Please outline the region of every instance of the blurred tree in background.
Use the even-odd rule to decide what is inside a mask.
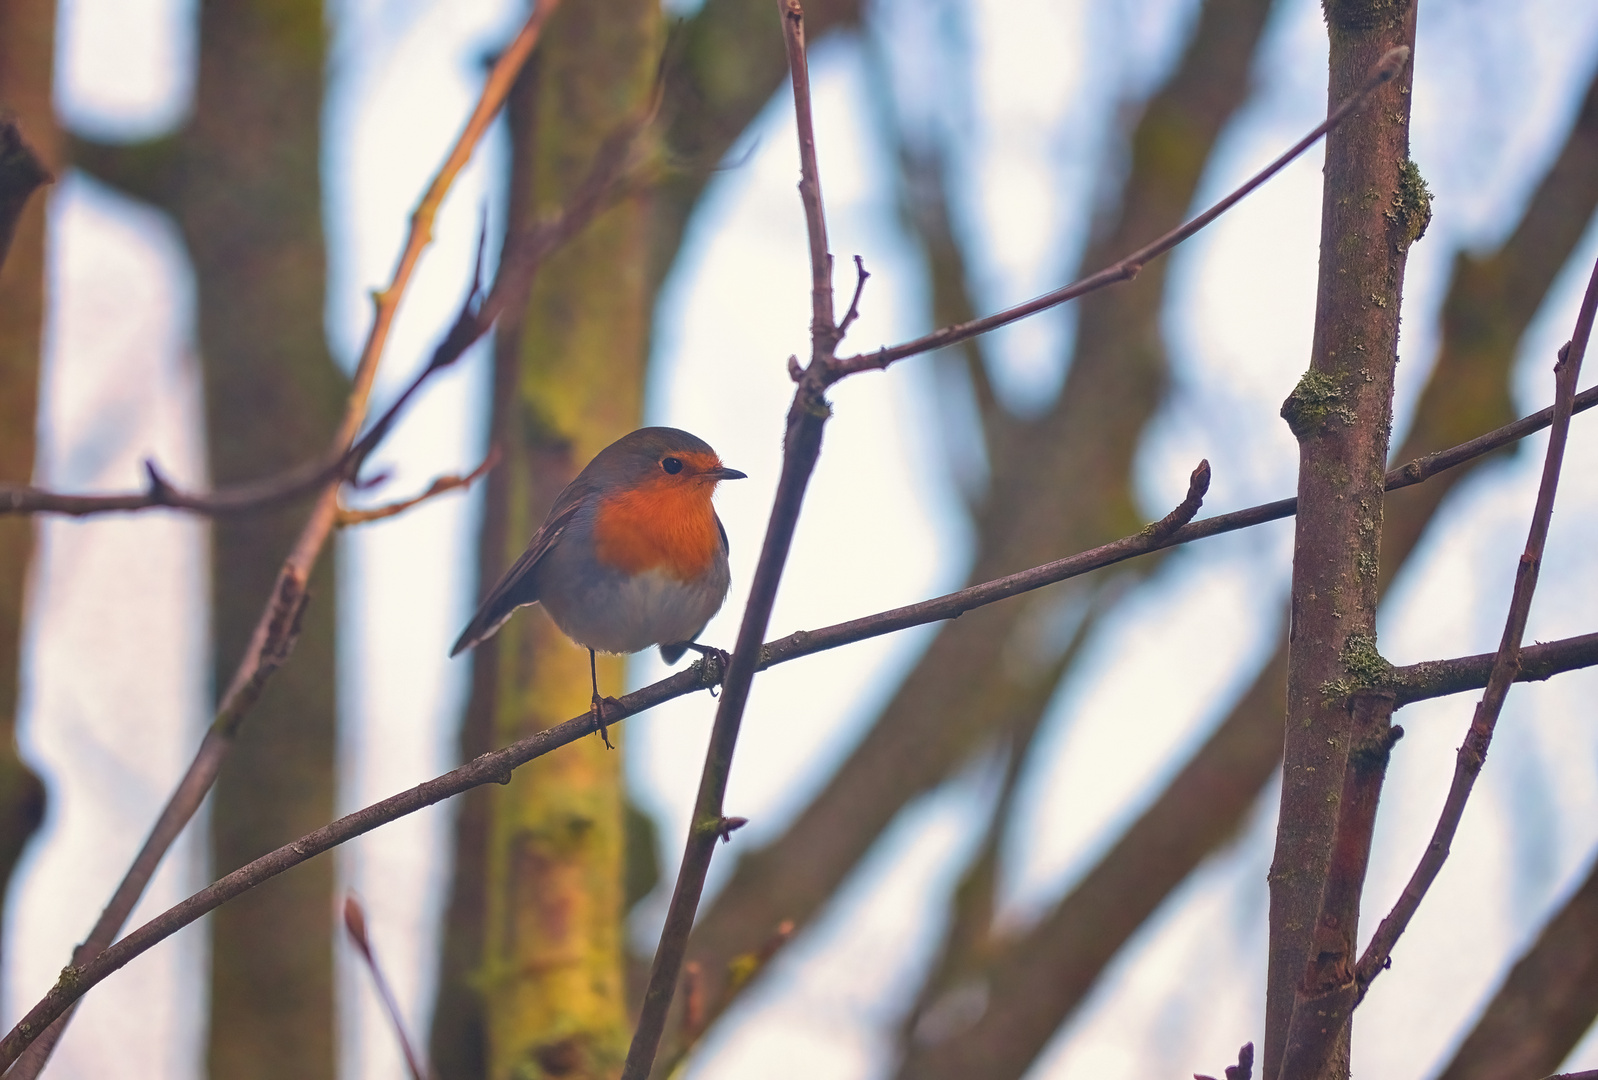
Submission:
[[[830,773],[755,850],[725,849],[733,866],[702,912],[689,950],[695,973],[656,1073],[662,1076],[734,1007],[766,993],[842,907],[886,837],[927,797],[987,769],[997,780],[966,821],[973,838],[909,981],[880,1011],[883,1075],[1012,1079],[1028,1075],[1198,870],[1231,845],[1272,790],[1282,759],[1288,656],[1284,619],[1216,722],[1093,850],[1062,892],[1025,920],[1002,917],[1026,778],[1045,770],[1061,690],[1085,679],[1094,636],[1126,614],[1164,560],[1147,558],[944,622]],[[520,551],[557,492],[596,451],[645,419],[646,365],[663,292],[718,169],[785,83],[787,66],[772,0],[709,0],[673,25],[652,0],[564,0],[507,107],[506,236],[560,209],[607,135],[661,93],[648,188],[619,203],[549,264],[498,327],[486,425],[503,461],[487,480],[476,572],[486,585]],[[172,215],[194,265],[211,481],[222,484],[283,471],[325,448],[346,389],[326,345],[322,163],[327,17],[315,1],[235,0],[199,5],[198,86],[182,129],[135,145],[71,138],[72,164]],[[452,831],[429,1050],[442,1079],[614,1075],[625,1050],[645,956],[628,956],[628,922],[658,897],[655,826],[624,791],[623,758],[590,738],[459,800]],[[1134,281],[1083,300],[1051,360],[1064,375],[1057,391],[1023,403],[1000,387],[1003,341],[980,338],[918,362],[949,423],[926,440],[944,449],[936,481],[962,493],[971,549],[963,577],[975,584],[1135,532],[1148,515],[1139,481],[1177,379],[1168,316],[1186,283],[1157,260]],[[819,0],[805,9],[812,43],[832,32],[856,49],[874,100],[856,102],[891,169],[899,221],[926,273],[925,325],[964,321],[986,310],[984,232],[973,221],[982,144],[928,84],[973,85],[967,48],[986,16],[973,5]],[[1442,287],[1437,353],[1398,439],[1397,463],[1458,443],[1513,418],[1513,362],[1598,208],[1598,68],[1562,140],[1490,247],[1456,251]],[[1061,280],[1109,263],[1189,216],[1255,92],[1272,25],[1286,18],[1287,0],[1192,0],[1168,63],[1107,120],[1080,253]],[[334,861],[323,858],[222,908],[212,923],[209,1075],[331,1077],[337,1067],[332,925]],[[320,566],[300,643],[247,725],[212,806],[211,827],[217,875],[326,822],[335,811],[335,591],[331,556]],[[1553,970],[1598,935],[1594,871],[1523,954],[1482,1015],[1445,1075],[1539,1077],[1557,1069],[1598,1016],[1598,972]],[[585,659],[541,615],[523,613],[475,655],[458,749],[467,758],[564,720],[588,696]],[[45,198],[33,197],[0,276],[0,479],[29,479],[43,306]],[[242,651],[302,513],[294,507],[213,524],[214,665],[223,680]],[[61,172],[48,100],[52,4],[0,0],[0,97],[46,165]],[[1487,458],[1390,497],[1380,545],[1382,594],[1433,538],[1463,480],[1493,468]],[[0,724],[12,719],[31,523],[11,516],[0,530]],[[7,875],[40,816],[41,793],[0,729],[0,875]],[[1171,974],[1170,979],[1258,983],[1254,970]],[[759,536],[734,535],[734,559],[752,565]],[[621,662],[602,661],[601,681],[620,686]]]
[[[78,141],[74,163],[98,178],[171,214],[183,232],[198,284],[197,336],[203,374],[210,477],[221,485],[277,474],[322,452],[333,436],[346,386],[329,353],[323,329],[326,254],[322,225],[320,124],[326,37],[321,0],[241,0],[200,6],[198,77],[192,114],[178,132],[129,146]],[[209,1068],[215,1077],[333,1077],[335,1069],[332,938],[333,866],[327,864],[268,885],[221,912],[213,923]],[[333,811],[336,695],[334,566],[331,554],[320,565],[293,660],[269,686],[218,783],[210,817],[214,870],[224,873],[326,822]],[[282,562],[299,532],[304,508],[217,519],[211,532],[215,687],[219,695],[244,653]]]
[[[0,0],[0,121],[16,124],[0,151],[0,169],[5,170],[6,234],[0,245],[0,480],[28,483],[33,475],[40,353],[45,307],[46,194],[33,194],[38,176],[29,176],[35,165],[51,172],[60,170],[59,140],[50,99],[54,57],[55,4],[46,0]],[[20,668],[26,577],[33,546],[34,523],[22,517],[0,518],[0,890],[8,890],[17,861],[44,814],[44,789],[37,775],[18,758],[15,735],[21,681]],[[24,145],[36,156],[30,164]]]

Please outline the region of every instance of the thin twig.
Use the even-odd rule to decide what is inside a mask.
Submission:
[[[838,324],[838,333],[840,341],[846,333],[851,324],[859,317],[859,304],[866,281],[872,275],[864,268],[863,258],[856,254],[853,258],[857,271],[857,281],[851,302],[844,317]]]
[[[1514,589],[1502,639],[1487,685],[1463,744],[1458,750],[1453,781],[1429,845],[1395,906],[1377,929],[1358,964],[1358,1000],[1362,1000],[1371,983],[1390,962],[1391,951],[1409,923],[1446,860],[1475,781],[1483,764],[1509,688],[1519,671],[1522,642],[1549,527],[1571,419],[1576,386],[1598,306],[1598,267],[1596,263],[1577,319],[1573,338],[1561,351],[1555,370],[1556,393],[1552,426],[1543,471],[1525,550],[1518,564]]]
[[[331,450],[323,459],[298,466],[278,476],[208,493],[183,492],[164,479],[152,462],[146,466],[150,482],[145,492],[110,495],[68,495],[25,486],[0,485],[0,513],[52,512],[75,515],[165,507],[209,514],[230,514],[274,506],[315,490],[344,473],[346,454],[361,425],[378,363],[394,318],[423,250],[433,241],[433,223],[447,193],[501,107],[510,88],[540,36],[544,23],[558,6],[560,0],[540,0],[524,26],[494,64],[473,113],[412,214],[409,234],[389,286],[375,293],[374,321],[357,365],[345,416]]]
[[[122,927],[168,849],[175,842],[215,782],[243,718],[270,677],[291,652],[308,596],[305,585],[336,522],[340,482],[331,480],[323,488],[302,531],[279,572],[271,596],[198,751],[139,852],[85,941],[73,953],[74,965],[105,951]],[[390,285],[378,295],[373,323],[356,369],[332,453],[343,456],[355,440],[366,415],[370,393],[392,321],[423,249],[432,241],[432,223],[443,198],[501,105],[558,0],[543,0],[491,71],[478,105],[413,215],[408,240]],[[40,1037],[11,1074],[17,1080],[33,1080],[44,1067],[68,1020],[63,1019]],[[151,468],[152,488],[158,475]]]
[[[377,507],[365,509],[351,509],[340,505],[337,523],[340,528],[364,524],[398,515],[421,503],[445,493],[468,487],[496,466],[501,456],[499,446],[493,446],[482,463],[466,475],[448,475],[437,478],[425,491],[416,496]]]
[[[343,914],[346,931],[372,977],[376,989],[395,1033],[412,1080],[431,1080],[432,1070],[426,1066],[407,1033],[397,1000],[376,958],[370,942],[364,909],[353,892],[346,895]]]
[[[1132,280],[1150,260],[1160,256],[1198,232],[1285,167],[1327,133],[1361,108],[1375,91],[1398,75],[1409,58],[1409,48],[1400,46],[1383,55],[1358,93],[1346,100],[1319,125],[1285,153],[1203,213],[1114,264],[1062,288],[1000,312],[965,323],[948,326],[903,344],[836,360],[830,382],[859,371],[884,369],[897,360],[946,347],[1114,284]]]
[[[622,1073],[622,1080],[646,1080],[654,1065],[718,834],[724,836],[724,797],[739,729],[804,496],[820,452],[822,432],[830,411],[824,395],[841,331],[834,322],[830,257],[814,143],[802,8],[798,0],[778,0],[792,80],[801,164],[800,191],[807,225],[812,273],[812,360],[800,378],[787,419],[782,470],[764,540],[716,714],[683,859]]]
[[[66,983],[77,990],[67,1002],[146,949],[240,893],[351,838],[477,786],[505,782],[517,766],[599,730],[591,711],[521,741],[485,754],[448,773],[354,813],[256,860],[152,920],[105,952],[76,967]],[[956,617],[965,612],[1145,554],[1293,515],[1295,499],[1287,499],[1170,528],[1172,515],[1138,533],[1088,551],[909,606],[889,610],[811,631],[799,631],[760,646],[758,670],[896,631]],[[1394,669],[1393,683],[1401,705],[1482,686],[1484,657],[1467,657]],[[606,705],[607,722],[612,724],[684,695],[719,685],[718,665],[704,661]],[[1468,457],[1456,448],[1426,458],[1446,463],[1420,476],[1406,466],[1387,473],[1388,488],[1407,487],[1445,468],[1465,463],[1549,425],[1553,410],[1546,409],[1463,444],[1471,449]],[[1544,679],[1553,673],[1598,664],[1597,634],[1525,649],[1521,679]],[[48,995],[9,1035],[0,1044],[0,1067],[31,1039],[30,1033],[59,1014]],[[1577,396],[1578,410],[1598,403],[1597,388]],[[1183,506],[1195,502],[1191,488]]]
[[[832,267],[816,152],[803,11],[798,0],[778,0],[794,100],[801,174],[799,188],[807,230],[812,284],[812,331],[813,353],[830,361],[833,349],[841,338],[843,327],[834,322]]]
[[[298,465],[271,477],[205,492],[182,491],[162,474],[154,461],[145,461],[147,485],[144,491],[113,494],[78,494],[59,492],[29,485],[0,484],[0,514],[57,514],[77,516],[167,508],[211,516],[223,516],[267,510],[311,493],[341,473],[345,454],[342,445],[332,454]]]

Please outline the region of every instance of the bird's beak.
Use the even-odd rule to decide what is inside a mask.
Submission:
[[[708,474],[718,480],[731,480],[747,478],[747,474],[743,472],[723,466],[718,466],[717,468],[708,471]]]

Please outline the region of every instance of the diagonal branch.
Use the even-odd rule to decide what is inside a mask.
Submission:
[[[280,570],[271,595],[213,721],[193,759],[134,860],[85,941],[73,953],[75,964],[98,954],[112,943],[162,860],[214,784],[244,718],[265,685],[292,650],[308,595],[305,586],[337,519],[339,482],[325,484],[294,546]],[[442,200],[502,103],[558,0],[543,0],[491,71],[478,105],[413,215],[410,234],[390,285],[378,294],[374,321],[356,369],[343,417],[333,445],[335,454],[343,455],[360,430],[390,326],[423,249],[432,241],[432,223]],[[19,1080],[31,1080],[43,1069],[65,1026],[65,1019],[42,1036],[13,1074]]]
[[[780,0],[779,5],[792,80],[801,164],[800,191],[806,217],[812,272],[812,350],[810,363],[798,377],[798,385],[787,419],[782,471],[761,552],[715,718],[685,852],[641,1006],[638,1024],[622,1071],[622,1080],[647,1080],[662,1038],[717,837],[727,840],[728,828],[723,812],[723,801],[741,721],[807,486],[820,453],[822,432],[831,410],[824,397],[841,331],[834,321],[830,257],[814,143],[802,8],[798,0]]]
[[[945,327],[903,344],[837,360],[831,382],[858,371],[883,369],[898,360],[948,346],[1001,327],[1111,285],[1134,279],[1146,264],[1197,233],[1292,162],[1324,136],[1364,106],[1374,92],[1397,76],[1409,58],[1409,49],[1401,45],[1382,56],[1359,91],[1343,102],[1320,124],[1286,152],[1204,212],[1106,268],[1052,292],[1000,312],[962,324]]]
[[[1463,745],[1459,748],[1453,781],[1430,843],[1394,908],[1379,926],[1358,964],[1358,1000],[1362,1000],[1370,984],[1389,963],[1392,950],[1444,864],[1475,781],[1484,762],[1509,687],[1518,674],[1523,636],[1538,575],[1558,484],[1580,370],[1598,307],[1598,267],[1596,263],[1578,316],[1572,341],[1563,348],[1555,368],[1556,396],[1548,449],[1525,550],[1520,560],[1505,629],[1484,696],[1479,703]]]
[[[466,488],[485,475],[497,464],[501,455],[499,447],[495,446],[478,466],[466,475],[453,474],[439,477],[423,492],[415,496],[373,508],[353,509],[341,506],[337,523],[340,528],[365,524],[399,515],[420,504],[445,493]]]

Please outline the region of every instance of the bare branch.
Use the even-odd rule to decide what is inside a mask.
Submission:
[[[444,493],[468,487],[497,465],[500,458],[500,448],[496,446],[491,448],[484,460],[471,472],[465,475],[448,475],[437,478],[427,490],[416,496],[377,507],[365,509],[351,509],[340,506],[337,524],[340,528],[369,523],[398,515],[417,505]]]
[[[801,175],[799,189],[807,228],[812,284],[812,337],[814,350],[830,359],[832,350],[841,336],[843,328],[835,323],[833,313],[832,268],[816,153],[803,11],[797,0],[779,0],[795,108]]]
[[[397,1000],[377,961],[370,942],[364,909],[355,895],[349,892],[346,897],[343,912],[344,925],[352,943],[359,953],[372,978],[397,1039],[412,1080],[431,1080],[432,1072],[423,1063],[406,1031]]]
[[[1400,707],[1419,701],[1487,687],[1497,653],[1487,653],[1447,660],[1425,662],[1393,669],[1392,684]],[[1535,644],[1522,649],[1520,667],[1515,677],[1516,682],[1542,681],[1560,673],[1598,665],[1598,632],[1552,642]]]
[[[1285,1045],[1280,1080],[1314,1080],[1332,1053],[1356,1002],[1356,933],[1361,894],[1364,887],[1379,800],[1392,748],[1404,731],[1390,723],[1396,699],[1391,691],[1381,690],[1353,694],[1348,706],[1354,721],[1323,893],[1302,981],[1297,989]]]
[[[859,314],[859,303],[866,281],[870,276],[869,272],[865,269],[862,257],[856,254],[853,258],[857,272],[857,282],[850,305],[844,317],[838,324],[838,332],[840,340],[847,331],[848,327],[856,320]]]
[[[85,941],[73,953],[74,964],[95,956],[109,946],[131,912],[165,854],[211,789],[231,748],[239,724],[269,678],[290,654],[307,599],[306,584],[337,519],[339,482],[327,482],[293,548],[281,568],[271,596],[198,751],[133,862]],[[342,421],[330,454],[341,457],[360,448],[351,446],[365,418],[370,394],[391,323],[421,252],[432,240],[432,221],[444,197],[503,101],[558,0],[543,0],[490,73],[477,107],[414,214],[407,243],[390,285],[378,295],[374,321],[355,372]],[[14,1080],[32,1080],[43,1069],[66,1024],[64,1020],[43,1033],[12,1073]],[[150,467],[152,492],[163,486],[158,473]]]
[[[1062,288],[1000,312],[969,322],[946,327],[903,344],[836,360],[829,382],[859,371],[883,369],[901,359],[939,349],[992,330],[1114,284],[1134,279],[1146,264],[1192,236],[1276,174],[1364,105],[1375,91],[1398,75],[1409,58],[1409,48],[1400,46],[1385,54],[1372,70],[1365,84],[1305,137],[1269,165],[1204,212],[1106,268]]]
[[[1363,998],[1370,984],[1390,962],[1390,954],[1444,863],[1476,778],[1484,762],[1508,689],[1518,673],[1523,635],[1538,575],[1558,484],[1580,370],[1598,307],[1598,267],[1596,263],[1578,316],[1572,341],[1563,348],[1555,368],[1556,392],[1553,422],[1543,471],[1525,550],[1521,557],[1503,637],[1485,691],[1457,757],[1455,773],[1445,805],[1424,855],[1392,911],[1380,924],[1358,965],[1359,999]]]
[[[795,101],[801,164],[800,190],[806,218],[812,268],[812,360],[801,376],[787,419],[782,470],[766,534],[716,714],[683,859],[642,1002],[639,1018],[622,1072],[622,1080],[647,1080],[664,1030],[723,815],[723,800],[741,721],[805,492],[819,456],[822,432],[831,411],[824,396],[841,330],[834,323],[830,257],[814,145],[802,10],[799,0],[779,0]]]

